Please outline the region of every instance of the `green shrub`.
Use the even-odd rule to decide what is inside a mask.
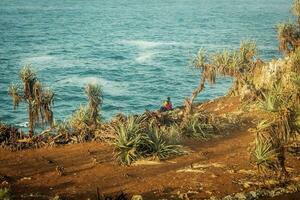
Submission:
[[[160,159],[165,159],[171,156],[175,155],[179,155],[183,154],[182,146],[174,144],[174,140],[172,141],[166,136],[162,130],[158,128],[153,126],[150,123],[150,125],[146,131],[146,134],[144,138],[145,141],[143,142],[146,146],[145,145],[145,150],[143,153],[147,156],[151,156]]]
[[[139,159],[147,157],[161,159],[165,159],[171,156],[184,154],[184,152],[181,145],[175,144],[175,140],[172,136],[173,133],[168,134],[164,131],[172,130],[170,128],[166,129],[161,129],[151,123],[147,125],[141,121],[141,118],[132,116],[127,118],[125,122],[120,122],[115,126],[115,130],[117,135],[114,143],[115,149],[115,155],[120,164],[129,165],[133,162]]]
[[[277,157],[275,149],[273,147],[272,142],[270,138],[265,138],[259,135],[255,138],[255,144],[254,149],[251,153],[251,154],[254,159],[254,161],[257,166],[259,170],[271,169],[275,169],[276,167],[276,159]]]
[[[117,124],[115,128],[117,135],[115,142],[114,141],[116,155],[117,159],[120,163],[125,165],[129,165],[133,162],[141,157],[140,150],[141,143],[143,142],[142,138],[143,136],[141,132],[141,128],[139,118],[129,117],[126,121],[125,123],[121,123]]]

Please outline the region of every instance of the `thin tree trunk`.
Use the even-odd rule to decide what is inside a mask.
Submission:
[[[32,109],[32,104],[33,103],[29,102],[28,107],[29,122],[29,136],[31,137],[33,136],[34,128],[34,123]]]
[[[187,120],[188,118],[193,112],[192,108],[194,101],[204,88],[205,86],[205,82],[206,80],[204,71],[203,71],[201,76],[199,84],[195,90],[193,92],[190,98],[187,98],[185,101],[185,105],[184,120]]]

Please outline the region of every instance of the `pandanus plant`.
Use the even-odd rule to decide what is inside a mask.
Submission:
[[[281,83],[272,87],[270,91],[269,91],[263,95],[263,99],[260,103],[260,107],[265,111],[269,113],[271,120],[264,120],[257,126],[256,133],[256,140],[254,150],[252,154],[256,163],[259,168],[268,168],[274,170],[280,170],[280,177],[284,177],[288,174],[285,166],[285,162],[286,158],[285,155],[286,147],[296,136],[300,131],[299,121],[300,117],[299,108],[296,106],[299,105],[298,96],[293,95],[297,93],[297,87],[292,90],[288,87],[284,87]],[[295,82],[291,82],[291,84],[297,84],[298,82],[296,79]],[[260,137],[263,135],[265,137]]]
[[[194,58],[192,63],[193,63],[194,68],[201,70],[200,80],[198,85],[196,89],[192,93],[191,97],[186,99],[184,103],[185,104],[184,117],[184,122],[193,114],[192,105],[194,101],[200,93],[204,90],[206,81],[210,84],[215,84],[217,75],[221,75],[234,77],[234,90],[237,94],[240,86],[241,85],[246,84],[248,80],[247,81],[247,76],[251,73],[255,64],[255,58],[257,51],[255,42],[249,41],[241,42],[239,49],[234,51],[230,51],[226,49],[211,55],[212,56],[207,56],[204,50],[200,49],[198,53]]]
[[[294,0],[292,6],[292,12],[297,18],[297,23],[282,23],[277,26],[277,34],[279,42],[279,50],[284,53],[287,54],[296,50],[300,45],[300,0]]]
[[[43,88],[42,84],[40,82],[37,77],[35,72],[32,70],[30,66],[25,66],[21,69],[19,74],[22,82],[22,89],[17,86],[19,85],[13,84],[8,88],[8,93],[12,98],[14,109],[18,108],[19,103],[23,101],[27,103],[28,105],[29,129],[29,135],[32,136],[36,123],[40,122],[44,125],[45,124],[53,125],[53,114],[52,109],[54,94],[52,90]]]
[[[88,104],[88,111],[90,120],[93,125],[96,125],[99,120],[99,110],[103,102],[103,94],[102,89],[100,85],[88,84],[85,89],[85,94],[86,92],[89,101]]]
[[[191,97],[190,98],[186,98],[184,104],[185,104],[184,117],[186,121],[192,113],[193,113],[192,108],[193,103],[197,96],[203,91],[205,86],[205,82],[207,81],[211,84],[214,84],[216,79],[216,70],[215,66],[208,63],[207,62],[207,57],[204,50],[202,49],[200,49],[198,53],[195,57],[193,61],[193,64],[196,69],[200,69],[202,72],[200,77],[200,81],[197,87],[192,93]]]

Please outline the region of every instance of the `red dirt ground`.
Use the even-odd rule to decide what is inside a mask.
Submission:
[[[189,199],[197,199],[208,198],[212,195],[217,196],[225,196],[234,192],[239,192],[245,190],[237,182],[244,179],[250,179],[257,176],[255,168],[249,163],[249,143],[253,141],[253,135],[248,129],[254,127],[253,121],[258,118],[258,113],[247,113],[242,116],[243,120],[239,127],[231,128],[224,136],[206,141],[202,141],[189,139],[184,141],[184,145],[189,150],[189,154],[153,164],[143,164],[127,167],[118,165],[113,156],[113,146],[103,143],[92,143],[65,145],[66,146],[12,152],[0,149],[0,174],[7,176],[7,181],[16,199],[46,199],[57,194],[65,199],[96,199],[97,186],[101,194],[106,196],[119,194],[122,190],[129,198],[134,194],[141,194],[144,199],[178,199],[178,193],[188,193]],[[217,114],[232,113],[236,112],[239,102],[237,98],[221,98],[197,107],[201,110]],[[300,161],[288,154],[287,164],[293,176],[300,176]],[[59,176],[56,170],[57,164],[65,168],[65,175]],[[192,169],[192,173],[187,171],[177,172],[185,168]],[[254,190],[255,186],[250,186],[247,190]],[[300,194],[296,194],[295,198],[300,198]],[[98,163],[93,162],[94,156]],[[201,164],[202,168],[194,167]],[[50,159],[55,163],[49,163]],[[252,173],[242,173],[247,171]]]

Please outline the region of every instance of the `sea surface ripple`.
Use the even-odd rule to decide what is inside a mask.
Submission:
[[[99,83],[103,86],[104,94],[104,101],[102,115],[105,120],[120,112],[127,114],[140,113],[147,109],[151,110],[158,109],[161,103],[167,96],[171,97],[175,106],[182,105],[184,98],[189,96],[199,81],[199,73],[189,69],[189,63],[193,55],[202,47],[209,51],[213,51],[225,48],[237,48],[241,40],[250,39],[256,40],[261,58],[268,59],[279,56],[275,25],[292,17],[289,11],[291,0],[174,0],[113,0],[109,1],[105,0],[50,0],[0,0],[0,120],[10,123],[22,125],[27,121],[26,110],[26,105],[22,104],[19,109],[13,110],[11,99],[7,94],[7,89],[10,83],[19,81],[18,72],[24,64],[31,64],[44,84],[52,88],[55,92],[54,116],[58,120],[63,120],[70,116],[79,105],[85,104],[87,100],[83,90],[87,83]],[[221,76],[213,87],[207,86],[206,90],[200,94],[198,101],[209,99],[224,95],[228,90],[231,84],[231,78]]]

